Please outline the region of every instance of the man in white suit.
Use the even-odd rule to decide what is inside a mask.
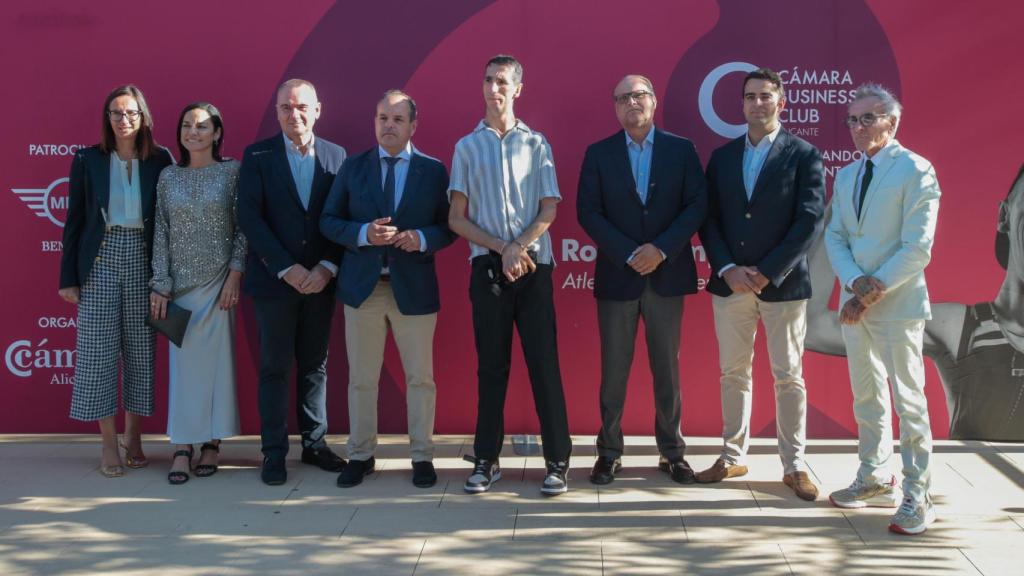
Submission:
[[[922,346],[924,323],[932,317],[924,272],[929,261],[941,193],[930,162],[901,146],[894,138],[903,107],[889,91],[872,83],[857,88],[846,121],[855,144],[864,157],[840,170],[835,178],[831,218],[825,233],[826,251],[843,289],[840,316],[858,425],[860,466],[855,480],[849,487],[832,493],[829,501],[841,508],[859,508],[867,506],[898,507],[888,529],[901,534],[920,534],[936,519],[929,495],[929,464],[932,442],[926,399]],[[903,465],[902,501],[888,462],[893,454],[889,380],[900,421],[900,442]]]

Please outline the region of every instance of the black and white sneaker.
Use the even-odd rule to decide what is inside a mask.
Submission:
[[[544,495],[551,496],[562,494],[567,492],[568,488],[567,483],[568,462],[546,462],[546,468],[547,472],[542,484],[541,491]]]
[[[474,470],[467,479],[464,486],[464,490],[469,493],[480,493],[488,491],[493,483],[498,481],[501,477],[500,467],[497,459],[492,461],[483,459],[474,458],[467,455],[464,459],[474,463]]]

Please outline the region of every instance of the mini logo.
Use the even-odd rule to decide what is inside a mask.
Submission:
[[[4,359],[6,366],[10,373],[18,377],[26,378],[32,376],[34,368],[73,369],[75,360],[76,350],[53,349],[43,348],[49,340],[43,338],[34,348],[30,340],[18,340],[10,344],[5,351]]]
[[[46,189],[12,189],[13,193],[17,195],[36,216],[47,219],[57,226],[63,228],[65,224],[62,219],[66,214],[68,202],[67,187],[62,185],[68,184],[69,178],[65,177],[54,181]]]
[[[730,124],[721,119],[714,109],[713,98],[715,88],[720,80],[725,76],[731,73],[740,72],[746,73],[756,70],[758,66],[745,62],[730,62],[718,66],[709,73],[701,84],[698,95],[698,104],[700,115],[710,129],[720,136],[731,139],[744,135],[746,131],[746,124]]]

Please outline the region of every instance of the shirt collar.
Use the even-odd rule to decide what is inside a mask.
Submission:
[[[412,148],[411,139],[397,156],[399,158],[410,162],[413,146]],[[381,159],[392,156],[384,149],[378,144],[378,154]]]
[[[282,131],[282,137],[285,143],[286,151],[302,157],[302,155],[297,147]],[[307,156],[314,152],[315,144],[315,135],[311,134],[309,142],[307,146]]]
[[[655,129],[655,126],[652,124],[648,132],[643,141],[644,143],[644,148],[653,145]],[[626,131],[624,131],[626,140],[627,146],[636,145],[636,144]]]
[[[524,132],[528,134],[533,132],[522,120],[517,119],[515,124],[510,132],[513,130],[519,130]],[[478,124],[474,131],[474,132],[478,132],[484,130],[490,130],[496,133],[497,131],[491,128],[487,125],[485,120],[481,120]]]
[[[756,146],[751,143],[748,131],[745,137],[745,145],[749,148],[759,148],[762,146],[771,147],[779,134],[782,128],[781,122],[776,128],[776,129],[766,135]],[[766,140],[768,144],[764,144]]]

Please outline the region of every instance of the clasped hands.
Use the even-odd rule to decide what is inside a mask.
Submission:
[[[641,275],[646,275],[654,272],[657,268],[665,259],[660,249],[650,243],[646,243],[637,247],[631,254],[627,262],[628,266]]]
[[[760,294],[763,289],[770,283],[769,279],[765,276],[754,266],[743,266],[735,265],[722,273],[722,277],[726,282],[733,293],[738,294],[749,293]]]
[[[408,252],[419,252],[421,248],[419,232],[411,229],[399,232],[398,228],[390,225],[391,217],[382,217],[374,220],[367,225],[367,240],[371,245],[378,246],[390,245]]]
[[[873,276],[863,275],[854,280],[851,286],[854,297],[849,299],[844,305],[840,313],[840,323],[847,325],[852,325],[860,322],[868,308],[878,303],[886,295],[886,285]]]
[[[502,266],[502,271],[505,276],[510,282],[514,282],[520,278],[536,270],[536,264],[530,256],[524,245],[516,241],[504,243],[501,250]]]

